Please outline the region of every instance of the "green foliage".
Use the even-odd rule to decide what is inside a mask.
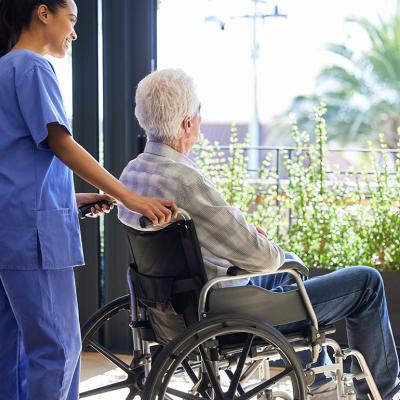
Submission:
[[[247,138],[244,143],[240,143],[237,137],[237,132],[235,126],[232,126],[231,133],[231,139],[228,151],[221,151],[217,142],[212,145],[202,136],[193,151],[197,153],[197,163],[216,185],[228,203],[236,206],[240,208],[242,212],[247,213],[256,200],[257,194],[256,186],[246,184],[248,178],[247,173],[247,158],[245,155],[245,148],[248,142]]]
[[[361,17],[348,18],[347,22],[362,31],[368,40],[370,46],[361,52],[354,48],[352,42],[344,43],[328,44],[325,49],[336,58],[336,62],[323,68],[318,75],[315,93],[299,96],[294,99],[290,110],[298,115],[299,125],[303,128],[310,129],[310,120],[309,116],[313,107],[321,101],[329,104],[328,111],[325,117],[330,127],[330,138],[345,143],[354,142],[361,143],[363,139],[376,139],[376,132],[383,132],[385,136],[385,141],[390,147],[395,148],[397,140],[397,128],[400,124],[400,120],[398,112],[400,99],[400,0],[398,0],[395,12],[386,20],[381,19],[376,23]]]
[[[400,180],[400,155],[395,152],[395,161],[389,154],[382,134],[380,138],[380,148],[376,150],[370,149],[370,160],[374,171],[344,172],[328,167],[327,133],[324,116],[326,108],[321,104],[315,111],[313,136],[298,130],[297,122],[293,119],[291,131],[295,144],[293,149],[283,150],[283,170],[279,179],[272,154],[268,154],[256,178],[247,176],[246,139],[242,144],[238,140],[235,127],[232,127],[231,141],[228,150],[222,150],[218,143],[212,145],[203,137],[194,149],[196,161],[226,198],[229,203],[238,207],[245,213],[249,222],[266,230],[270,238],[281,244],[283,248],[297,253],[309,266],[335,269],[351,265],[370,265],[380,269],[398,270],[400,265],[400,221],[399,204]]]

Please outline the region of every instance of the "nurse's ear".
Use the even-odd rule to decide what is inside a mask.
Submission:
[[[49,20],[51,13],[49,9],[46,5],[42,4],[38,6],[36,14],[38,20],[47,25],[49,22]]]

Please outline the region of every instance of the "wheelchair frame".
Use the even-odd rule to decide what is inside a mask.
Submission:
[[[317,359],[322,346],[331,347],[334,352],[335,363],[330,365],[317,367],[307,366],[307,373],[313,376],[320,373],[330,372],[334,371],[336,376],[338,400],[346,397],[345,390],[345,385],[349,383],[353,378],[358,380],[366,379],[373,400],[381,400],[380,394],[364,357],[359,351],[352,349],[346,349],[342,350],[338,343],[331,339],[326,339],[324,334],[320,334],[317,318],[301,277],[301,275],[296,268],[297,262],[291,260],[290,264],[294,265],[294,269],[286,268],[284,263],[278,271],[263,273],[247,273],[244,271],[235,276],[226,276],[218,277],[208,281],[203,287],[200,295],[198,313],[199,321],[207,316],[206,309],[207,296],[211,288],[219,283],[246,278],[261,276],[271,275],[279,273],[290,273],[294,278],[301,297],[314,329],[316,341],[307,346],[293,346],[296,352],[307,350],[311,351],[313,364]],[[343,368],[343,361],[350,357],[355,357],[358,362],[362,372],[356,375],[349,373],[344,373]]]
[[[212,279],[205,283],[200,293],[197,312],[198,322],[192,326],[192,330],[197,326],[204,326],[207,322],[208,314],[206,306],[210,291],[216,284],[247,278],[280,273],[288,273],[292,275],[295,281],[306,312],[311,322],[311,337],[295,336],[289,337],[289,342],[302,341],[302,344],[290,344],[295,352],[306,350],[310,351],[312,356],[312,362],[305,367],[304,378],[308,386],[312,383],[317,373],[335,372],[337,387],[337,395],[338,399],[356,400],[354,391],[346,392],[346,387],[353,379],[366,379],[373,400],[382,400],[365,359],[361,353],[352,349],[342,350],[337,342],[324,336],[330,331],[320,330],[316,316],[304,285],[300,271],[304,270],[304,266],[296,261],[291,260],[282,266],[279,270],[271,272],[249,273],[243,270],[235,271],[235,276],[223,276]],[[131,387],[132,398],[129,394],[127,399],[132,399],[143,391],[143,382],[149,377],[151,370],[151,347],[158,342],[144,341],[139,330],[149,323],[146,317],[146,308],[141,304],[136,296],[132,298],[125,296],[130,302],[131,321],[129,326],[132,330],[133,352],[133,359],[128,369],[110,355],[109,359],[128,373],[128,377],[126,381],[126,387]],[[330,347],[334,353],[335,363],[330,365],[315,367],[311,366],[317,360],[321,347]],[[93,327],[112,307],[105,305],[102,309],[98,310],[87,322],[82,329],[82,335],[84,340]],[[355,357],[362,372],[356,375],[343,372],[343,361],[349,357]],[[92,347],[107,358],[107,353],[101,346],[90,343]],[[101,392],[101,388],[82,393],[81,398]],[[180,341],[182,337],[178,336],[167,346],[171,347]],[[122,385],[114,384],[114,388],[121,389]],[[126,308],[126,301],[121,301],[122,306]],[[183,219],[187,219],[187,214],[183,214]],[[156,230],[161,229],[157,227],[149,230]],[[270,327],[274,330],[279,332],[275,327]],[[279,395],[284,398],[284,393]],[[130,370],[133,376],[129,376]],[[162,351],[159,356],[163,355]]]

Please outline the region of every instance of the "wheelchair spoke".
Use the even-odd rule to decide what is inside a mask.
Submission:
[[[183,360],[182,362],[182,366],[184,370],[189,377],[193,384],[192,391],[192,392],[196,392],[198,393],[206,399],[210,400],[211,398],[204,387],[202,387],[201,383],[201,379],[197,377],[192,367],[188,361],[187,360]],[[197,368],[201,368],[201,364],[197,362]]]
[[[87,343],[89,345],[94,349],[100,353],[106,358],[129,375],[131,372],[130,366],[117,357],[107,349],[106,348],[90,339],[89,339]]]
[[[131,389],[128,395],[125,399],[126,400],[134,400],[135,396],[138,394],[138,390],[137,389],[131,388]]]
[[[240,382],[242,384],[246,382],[250,377],[259,367],[263,360],[257,360],[252,363],[248,367],[244,372],[241,377]],[[232,375],[233,377],[233,374]]]
[[[191,394],[180,391],[172,388],[168,388],[166,392],[167,393],[177,397],[181,399],[188,400],[195,400],[204,399],[204,397],[201,397],[195,396]],[[164,398],[167,398],[165,395]]]
[[[245,394],[245,390],[244,392],[242,385],[239,383],[238,382],[237,391],[240,395],[241,395]],[[227,375],[231,382],[233,380],[233,376],[234,376],[233,372],[230,370],[225,370],[226,375]]]
[[[243,369],[246,359],[248,356],[252,343],[253,343],[254,335],[248,334],[237,366],[229,387],[227,394],[228,399],[229,398],[233,398],[237,390],[241,375],[242,375]]]
[[[239,400],[248,400],[257,395],[263,392],[271,386],[275,384],[283,378],[289,375],[293,372],[293,368],[291,367],[287,367],[286,369],[259,385],[254,388],[248,392],[246,394],[239,397]]]
[[[124,380],[124,381],[114,383],[94,389],[89,390],[80,394],[80,398],[83,398],[112,391],[127,388],[131,386],[132,382],[128,380]]]
[[[190,328],[186,334],[167,344],[147,378],[142,397],[147,400],[163,399],[168,400],[254,400],[261,395],[263,397],[283,391],[299,399],[306,398],[306,386],[302,366],[290,344],[281,334],[266,324],[248,319],[229,315],[225,318],[221,317],[207,318]],[[269,370],[268,360],[279,361],[279,365]],[[271,354],[265,351],[266,346],[275,350]],[[256,371],[262,367],[262,371]]]
[[[212,366],[210,361],[207,359],[207,355],[203,345],[200,345],[199,348],[201,355],[203,359],[203,362],[210,380],[211,385],[215,392],[216,396],[216,400],[222,400],[224,399],[224,395],[220,386],[218,379]]]
[[[187,360],[185,360],[182,362],[182,366],[185,371],[195,386],[198,383],[199,379],[194,372],[192,368]]]

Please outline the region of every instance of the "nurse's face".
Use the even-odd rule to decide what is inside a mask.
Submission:
[[[46,19],[45,29],[46,47],[46,54],[59,58],[63,58],[66,54],[72,42],[77,39],[77,36],[74,27],[77,20],[77,6],[73,0],[67,0],[66,8],[59,6],[54,13],[48,12]]]

